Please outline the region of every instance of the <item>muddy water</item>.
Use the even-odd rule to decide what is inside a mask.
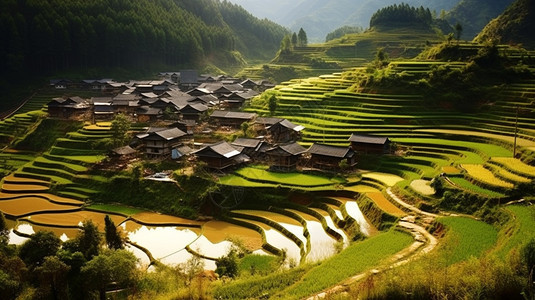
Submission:
[[[305,249],[306,249],[308,243],[307,239],[304,235],[304,229],[302,224],[297,220],[287,216],[272,212],[267,211],[253,210],[236,210],[233,212],[239,213],[262,217],[278,223],[283,227],[293,234],[302,241]]]
[[[342,236],[343,240],[342,239],[344,247],[347,247],[349,244],[349,239],[344,231],[337,226],[335,224],[328,212],[324,210],[317,208],[311,208],[322,215],[325,220],[328,227]]]
[[[310,251],[307,255],[306,260],[308,262],[315,262],[330,257],[336,253],[336,248],[337,240],[328,234],[323,227],[320,221],[313,216],[296,210],[289,209],[287,210],[295,213],[300,216],[306,221],[306,225],[310,235],[310,241],[311,247]]]
[[[44,199],[36,197],[26,197],[17,199],[9,200],[0,200],[0,210],[5,214],[17,217],[33,213],[47,211],[51,211],[74,210],[79,209],[79,206],[69,205],[63,205],[55,204]]]
[[[269,226],[264,223],[245,219],[236,218],[236,219],[253,224],[257,225],[263,229],[266,237],[267,243],[281,250],[285,249],[287,253],[287,257],[297,263],[299,263],[301,258],[300,249],[297,244],[288,238],[278,231]]]
[[[248,250],[253,251],[261,249],[263,243],[261,234],[251,229],[226,222],[213,220],[204,224],[202,228],[202,235],[208,239],[213,244],[217,244],[226,240],[230,240],[245,246]]]
[[[331,204],[326,204],[332,209],[333,209],[336,215],[340,220],[344,220],[343,214],[342,213],[339,207],[335,205]]]
[[[186,252],[185,247],[190,244],[198,238],[200,234],[200,229],[174,226],[161,226],[155,227],[142,225],[140,226],[132,226],[133,221],[125,221],[120,227],[122,228],[129,240],[147,249],[152,254],[155,259],[160,260],[165,259],[168,264],[178,264],[184,262],[180,259],[180,255],[174,255],[178,252]],[[136,229],[133,231],[130,229]]]
[[[360,230],[364,235],[369,236],[377,232],[377,230],[372,224],[368,222],[364,215],[361,211],[356,201],[346,201],[345,204],[345,208],[349,216],[356,220],[356,221],[359,225]]]

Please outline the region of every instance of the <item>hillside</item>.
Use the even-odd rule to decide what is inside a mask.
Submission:
[[[504,13],[489,23],[475,39],[478,42],[492,41],[500,43],[515,44],[522,44],[524,47],[532,49],[535,47],[535,40],[533,37],[533,33],[535,29],[535,1],[529,0],[518,0],[513,3]]]
[[[514,0],[495,0],[491,1],[485,0],[461,0],[452,10],[447,13],[446,18],[452,25],[458,23],[463,26],[463,30],[462,39],[471,39],[478,34],[487,23],[502,13]]]
[[[240,7],[227,2],[211,0],[193,1],[171,0],[149,1],[134,1],[118,0],[111,4],[107,1],[59,1],[17,2],[1,0],[0,5],[0,29],[3,39],[0,49],[1,79],[32,75],[48,75],[67,70],[118,68],[130,70],[153,70],[160,68],[200,67],[210,64],[223,68],[243,63],[241,56],[251,59],[268,58],[273,56],[282,37],[287,32],[284,28],[270,21],[257,19]]]
[[[371,16],[380,8],[400,2],[392,0],[384,0],[378,1],[374,0],[340,1],[326,1],[310,0],[294,1],[286,3],[258,1],[256,0],[231,0],[231,2],[237,3],[257,16],[263,18],[268,18],[284,26],[288,27],[293,31],[298,31],[300,27],[305,29],[311,42],[317,42],[324,41],[326,34],[344,25],[367,27]],[[403,2],[413,6],[422,6],[438,12],[451,9],[458,2],[457,0],[437,1],[408,0]]]

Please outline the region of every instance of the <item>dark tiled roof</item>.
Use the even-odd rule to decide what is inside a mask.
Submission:
[[[372,144],[376,144],[383,145],[385,144],[390,140],[386,137],[369,136],[352,134],[348,140],[351,142],[361,143]]]
[[[266,125],[272,125],[276,123],[280,122],[284,119],[281,118],[267,117],[258,117],[257,119],[256,117],[255,123]]]
[[[312,144],[308,150],[308,153],[320,155],[340,158],[344,158],[348,156],[348,153],[352,151],[349,147],[340,147],[318,144]]]
[[[221,118],[234,119],[244,119],[248,120],[253,119],[256,115],[255,113],[237,112],[229,111],[215,110],[211,115],[211,117]]]
[[[266,152],[275,153],[279,153],[286,156],[289,155],[298,155],[306,152],[308,150],[307,149],[297,143],[291,143],[289,144],[279,145],[272,148],[266,151]]]
[[[237,146],[250,148],[254,148],[258,147],[258,145],[262,143],[262,140],[257,139],[245,138],[237,138],[232,144],[233,146]]]
[[[118,155],[129,155],[138,152],[129,146],[123,146],[125,147],[120,147],[112,150],[112,152]]]
[[[231,145],[224,141],[215,144],[209,145],[202,148],[201,149],[194,152],[193,153],[200,156],[203,156],[203,154],[207,154],[207,156],[214,156],[209,154],[215,154],[218,156],[222,156],[226,158],[231,158],[240,154],[240,152],[235,148]]]

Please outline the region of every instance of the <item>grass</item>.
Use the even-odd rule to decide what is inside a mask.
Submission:
[[[493,157],[491,160],[503,165],[515,172],[526,176],[535,177],[535,167],[530,165],[528,165],[521,161],[515,158],[509,157]]]
[[[505,197],[505,195],[501,193],[486,189],[482,187],[476,185],[470,182],[464,178],[455,176],[456,177],[449,177],[449,181],[450,179],[454,184],[458,186],[462,189],[478,194],[486,196],[492,198],[500,198]]]
[[[505,259],[511,250],[522,245],[531,239],[535,237],[535,233],[533,229],[535,226],[535,207],[531,206],[512,205],[505,208],[513,217],[505,228],[500,231],[498,245],[499,245],[494,253],[501,259]]]
[[[301,280],[279,294],[280,298],[289,299],[300,299],[318,292],[337,284],[352,276],[366,271],[375,266],[379,265],[385,260],[409,245],[412,241],[412,237],[404,233],[392,230],[351,245],[339,254],[325,261],[313,268],[305,274]]]
[[[495,245],[497,241],[497,230],[492,226],[481,221],[465,217],[442,217],[437,220],[446,226],[447,232],[443,240],[443,244],[440,248],[443,253],[448,264],[451,264],[466,260],[471,257],[480,257],[486,251]]]
[[[89,209],[101,211],[106,212],[117,213],[130,216],[133,215],[146,211],[144,210],[132,207],[122,205],[108,204],[93,204],[87,207]]]
[[[500,179],[495,176],[490,170],[486,169],[483,165],[477,164],[463,164],[462,166],[467,172],[469,176],[477,180],[489,185],[501,187],[506,188],[513,188],[513,184]]]
[[[275,271],[275,267],[277,267],[277,263],[278,257],[271,255],[267,255],[251,254],[243,257],[239,262],[239,270],[240,274],[249,273],[247,274],[253,275],[258,274],[267,275]]]
[[[279,184],[309,187],[330,185],[344,182],[344,178],[331,178],[315,175],[305,174],[297,172],[282,173],[272,172],[263,169],[252,167],[246,167],[236,171],[236,173],[250,180]]]

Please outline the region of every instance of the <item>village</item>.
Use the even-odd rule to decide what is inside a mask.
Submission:
[[[129,144],[111,150],[110,155],[115,161],[124,162],[140,156],[152,160],[184,160],[205,166],[213,171],[220,171],[254,162],[268,165],[273,171],[286,171],[310,169],[336,172],[354,167],[357,163],[357,154],[385,154],[391,152],[390,140],[385,137],[377,137],[354,134],[348,137],[348,147],[314,143],[307,148],[298,143],[304,126],[293,123],[286,119],[267,116],[259,116],[255,113],[240,111],[247,101],[275,85],[266,80],[254,81],[249,79],[243,80],[226,76],[198,75],[197,71],[187,70],[178,72],[161,72],[158,80],[142,81],[116,82],[111,79],[87,80],[76,82],[64,79],[50,81],[50,88],[60,90],[83,89],[101,92],[105,96],[86,99],[76,96],[55,98],[47,104],[50,118],[73,119],[92,123],[112,121],[119,114],[126,116],[131,123],[148,124],[140,131],[134,132],[134,137]]]

